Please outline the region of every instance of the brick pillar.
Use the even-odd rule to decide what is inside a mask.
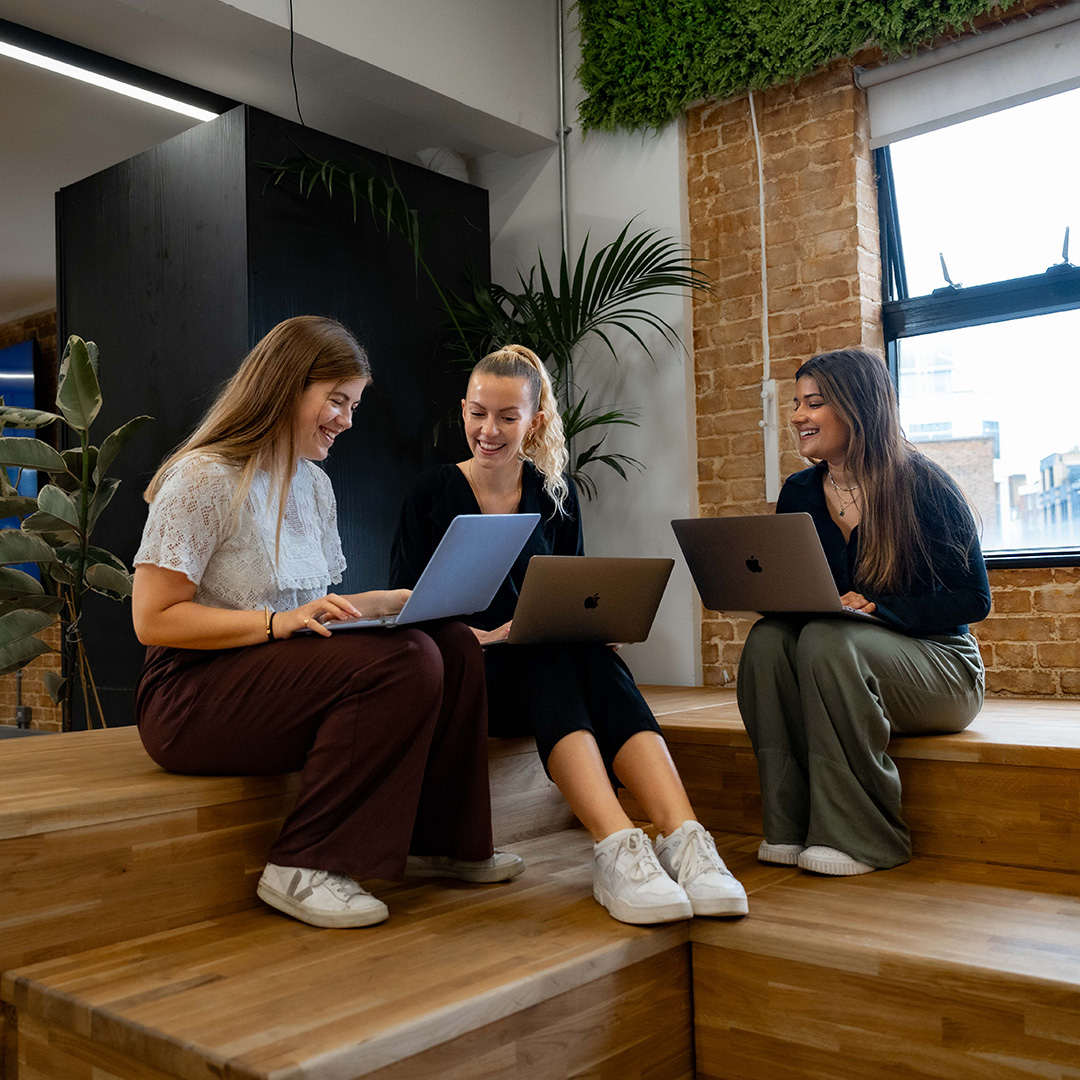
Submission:
[[[805,466],[785,432],[796,367],[812,354],[842,347],[882,348],[880,318],[881,282],[876,197],[865,95],[855,87],[851,61],[841,60],[799,82],[755,94],[764,170],[771,375],[778,380],[781,420],[781,473],[785,476]],[[718,103],[707,103],[690,110],[687,117],[688,197],[692,253],[716,283],[715,294],[694,296],[694,333],[700,509],[702,516],[767,513],[773,509],[765,500],[763,441],[759,427],[762,368],[760,249],[756,155],[746,95]],[[749,622],[705,613],[701,633],[705,685],[722,685],[733,680]]]

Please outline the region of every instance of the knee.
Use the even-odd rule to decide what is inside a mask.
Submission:
[[[803,628],[798,638],[797,655],[799,666],[809,665],[815,668],[842,666],[849,662],[854,652],[849,626],[842,620],[821,619],[808,622]]]
[[[741,656],[740,666],[744,671],[750,666],[762,665],[771,666],[793,653],[799,639],[795,629],[788,621],[764,617],[753,625],[747,637]]]
[[[441,696],[444,682],[444,664],[442,655],[436,643],[427,634],[414,628],[395,632],[397,648],[390,658],[388,678],[408,684],[410,696],[427,704]]]

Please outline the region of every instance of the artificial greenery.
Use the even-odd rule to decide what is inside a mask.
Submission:
[[[65,727],[69,726],[76,685],[81,688],[88,726],[106,726],[80,630],[84,597],[91,591],[120,601],[131,594],[131,576],[121,559],[89,542],[96,524],[121,482],[106,475],[121,449],[149,417],[140,415],[109,435],[99,448],[90,443],[90,429],[103,404],[98,379],[98,346],[71,335],[61,360],[56,403],[59,413],[5,406],[0,397],[0,429],[38,429],[63,421],[73,434],[78,447],[59,452],[43,440],[27,437],[0,436],[0,476],[0,517],[20,516],[21,528],[0,529],[0,675],[15,671],[51,648],[35,636],[59,618],[63,629],[61,645],[65,678],[47,671],[44,684],[55,702],[64,702]],[[21,496],[16,488],[24,468],[50,476],[36,497]],[[14,566],[31,561],[39,567],[41,582]],[[17,469],[15,484],[9,479],[7,468]]]
[[[896,0],[888,4],[873,0],[629,0],[577,0],[582,58],[578,76],[588,95],[578,113],[585,129],[615,129],[659,128],[690,103],[704,98],[717,99],[799,78],[841,56],[851,56],[866,45],[876,45],[889,57],[913,50],[951,27],[960,28],[978,15],[1000,6],[983,0]]]
[[[647,299],[672,292],[711,289],[711,282],[674,241],[653,229],[630,235],[631,221],[612,242],[590,255],[588,236],[572,264],[564,251],[557,278],[553,278],[541,255],[527,276],[520,273],[517,291],[473,277],[467,297],[446,292],[440,287],[423,256],[424,232],[421,218],[409,206],[390,167],[388,181],[359,158],[356,164],[319,159],[306,154],[277,163],[262,163],[276,184],[293,177],[307,198],[318,185],[332,198],[337,191],[350,194],[354,222],[364,202],[381,228],[401,234],[413,250],[416,268],[430,280],[446,313],[452,334],[451,352],[470,367],[493,348],[512,342],[530,347],[547,365],[557,394],[565,404],[562,415],[565,434],[572,449],[571,476],[590,499],[596,494],[595,480],[587,471],[591,465],[605,465],[628,480],[627,467],[641,469],[645,466],[627,455],[602,451],[607,432],[593,442],[599,430],[614,425],[636,425],[636,411],[609,407],[587,407],[587,391],[579,395],[572,379],[572,358],[584,356],[578,347],[591,338],[597,338],[617,361],[620,356],[609,335],[616,329],[628,334],[652,360],[652,350],[639,331],[652,331],[671,347],[682,348],[675,328],[642,305]],[[586,449],[577,449],[578,438],[589,432]]]

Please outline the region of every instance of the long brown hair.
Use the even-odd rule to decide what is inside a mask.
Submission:
[[[527,435],[520,452],[525,459],[532,462],[544,478],[544,489],[555,504],[560,513],[564,513],[564,505],[570,489],[564,476],[569,460],[560,412],[555,399],[550,377],[542,361],[533,351],[522,345],[509,344],[487,355],[474,366],[471,374],[487,374],[500,377],[525,379],[533,413],[543,412],[543,420],[536,430]]]
[[[297,316],[279,323],[257,343],[216,398],[193,433],[163,461],[143,495],[150,503],[160,488],[164,473],[182,459],[196,453],[209,455],[240,469],[240,482],[231,507],[234,520],[247,495],[256,472],[261,467],[271,474],[271,491],[278,489],[277,538],[278,542],[297,454],[295,419],[301,396],[307,386],[320,381],[341,382],[359,378],[369,382],[372,373],[367,353],[339,322],[319,316]]]
[[[815,380],[825,401],[848,428],[849,438],[844,466],[845,474],[858,485],[863,497],[858,563],[855,569],[856,587],[869,592],[898,593],[913,585],[919,566],[934,566],[930,545],[943,545],[967,561],[976,532],[966,498],[954,480],[938,465],[920,453],[902,431],[895,392],[884,361],[872,353],[853,349],[817,354],[796,370],[795,381],[807,375]],[[931,534],[917,513],[916,492],[942,509],[940,516],[946,535]],[[957,515],[957,505],[966,508],[967,521]]]

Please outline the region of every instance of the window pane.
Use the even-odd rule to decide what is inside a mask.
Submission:
[[[1072,262],[1080,264],[1080,155],[1080,90],[1074,90],[892,144],[890,148],[909,295],[918,297],[944,285],[938,254],[943,253],[952,281],[969,286],[1040,273],[1060,260],[1065,227],[1072,225]]]
[[[982,516],[984,550],[1043,549],[1080,546],[1080,417],[1074,400],[1080,363],[1080,310],[1059,313],[899,340],[899,390],[901,417],[909,438],[952,474]]]

